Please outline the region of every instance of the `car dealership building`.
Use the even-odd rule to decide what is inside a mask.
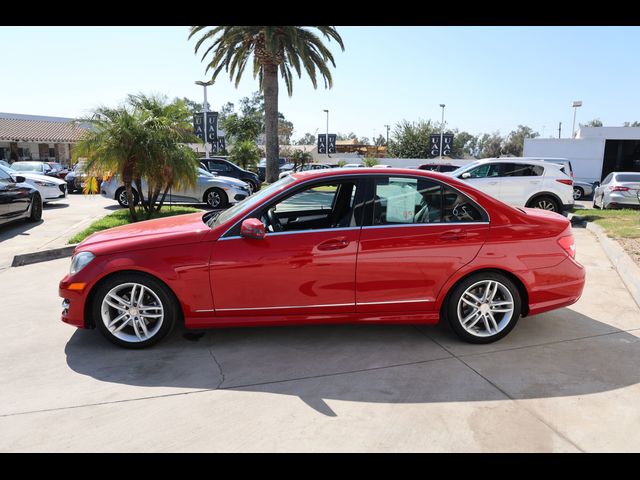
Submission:
[[[73,119],[68,118],[18,114],[0,112],[0,160],[11,162],[25,160],[56,161],[66,166],[70,165],[73,146],[86,133],[87,129],[73,123]]]
[[[640,171],[640,127],[583,127],[577,133],[576,138],[541,138],[525,139],[523,157],[547,157],[566,158],[571,161],[575,179],[589,182],[600,181],[611,172],[618,171]]]

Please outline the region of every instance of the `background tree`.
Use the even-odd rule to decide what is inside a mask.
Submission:
[[[376,146],[382,146],[386,145],[386,138],[381,134],[380,134],[373,140],[373,144]]]
[[[490,158],[499,157],[502,152],[502,147],[504,140],[500,135],[498,130],[491,135],[487,134],[483,134],[480,140],[480,145],[479,158]]]
[[[257,165],[260,159],[260,151],[253,140],[242,140],[234,144],[229,156],[229,160],[246,170]]]
[[[600,119],[596,118],[597,119],[590,120],[590,121],[583,124],[581,123],[579,123],[580,127],[602,127],[603,125],[602,121]]]
[[[301,150],[296,150],[291,154],[291,159],[294,164],[294,169],[297,169],[312,161],[312,155],[308,152]]]
[[[202,55],[202,60],[211,55],[206,71],[212,70],[213,81],[224,68],[237,87],[248,62],[253,57],[253,74],[259,78],[260,91],[264,93],[265,107],[266,161],[266,182],[273,182],[277,179],[279,170],[278,113],[278,72],[283,77],[289,96],[293,94],[293,70],[301,78],[303,68],[307,73],[314,87],[317,88],[317,75],[323,80],[326,87],[331,88],[332,80],[329,64],[335,66],[333,55],[320,38],[309,27],[293,26],[217,26],[205,31],[206,26],[192,26],[189,38],[200,32],[204,32],[195,45],[196,53],[205,42],[211,43]],[[315,28],[328,40],[334,39],[344,51],[344,46],[341,38],[333,26],[316,26]]]
[[[373,167],[379,164],[379,162],[377,158],[373,157],[365,157],[363,160],[363,165],[366,167]]]
[[[297,145],[315,145],[316,143],[316,136],[309,133],[304,133],[306,134],[294,143]]]
[[[623,126],[626,127],[640,127],[640,123],[639,121],[627,122],[629,121],[625,122],[624,122]]]
[[[204,112],[203,106],[203,102],[200,103],[192,100],[186,97],[180,98],[176,97],[173,102],[183,101],[190,113],[192,117],[194,113]],[[207,103],[210,111],[211,110],[211,106],[208,101]]]
[[[416,122],[410,122],[407,120],[403,120],[394,126],[388,147],[388,151],[390,156],[402,158],[428,158],[430,155],[430,133],[436,133],[433,123],[429,120],[420,120]]]
[[[454,134],[453,143],[451,151],[451,157],[461,159],[466,157],[473,156],[475,151],[476,137],[473,135],[465,131],[460,132],[455,128],[452,133]]]
[[[519,125],[515,131],[511,131],[504,142],[502,148],[502,153],[506,155],[522,156],[525,138],[534,138],[539,137],[539,133],[532,130],[529,126]]]

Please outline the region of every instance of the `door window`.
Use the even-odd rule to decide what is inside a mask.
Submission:
[[[218,163],[216,162],[209,162],[209,166],[210,170],[218,172],[228,172],[232,170],[231,166],[223,162]]]
[[[500,168],[501,164],[493,163],[491,164],[484,164],[477,167],[473,169],[468,172],[470,174],[468,178],[477,178],[500,177]]]

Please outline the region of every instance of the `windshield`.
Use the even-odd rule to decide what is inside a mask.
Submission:
[[[3,166],[5,165],[0,164],[0,169],[1,169],[5,172],[10,175],[15,175],[17,172],[11,168],[9,167]]]
[[[232,207],[229,208],[217,216],[213,216],[209,219],[208,224],[211,227],[221,224],[225,222],[237,214],[242,213],[246,213],[260,203],[265,198],[295,181],[291,176],[287,176],[262,189],[257,193],[246,198]]]
[[[620,174],[616,175],[616,181],[621,182],[640,182],[640,174]]]
[[[13,162],[12,167],[15,171],[30,172],[42,172],[42,165],[38,162]]]
[[[470,169],[480,164],[480,161],[475,161],[468,164],[458,168],[450,172],[445,172],[449,175],[453,176],[457,176],[468,169]]]
[[[216,175],[214,175],[210,172],[200,167],[198,167],[198,173],[199,175],[203,175],[212,177]]]

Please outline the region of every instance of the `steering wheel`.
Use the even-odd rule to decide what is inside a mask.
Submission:
[[[269,221],[269,228],[270,228],[272,232],[279,232],[283,231],[283,227],[276,214],[275,213],[275,208],[272,208],[267,211],[267,217]]]
[[[456,218],[457,220],[464,221],[464,220],[473,221],[473,216],[469,213],[469,208],[466,203],[460,203],[453,206],[452,213]]]

